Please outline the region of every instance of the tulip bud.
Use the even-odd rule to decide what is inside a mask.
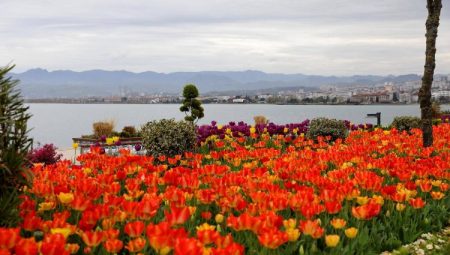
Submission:
[[[219,224],[223,222],[224,218],[225,217],[221,214],[217,214],[215,217],[215,221]]]
[[[303,245],[301,245],[299,249],[299,255],[305,255],[305,253]]]

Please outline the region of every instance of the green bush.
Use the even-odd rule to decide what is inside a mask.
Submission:
[[[411,129],[416,128],[420,128],[421,126],[421,122],[420,118],[411,116],[397,116],[399,117],[395,117],[391,125],[392,128],[395,128],[400,131],[405,131],[409,132]]]
[[[334,119],[320,118],[315,118],[310,122],[310,126],[307,132],[307,138],[312,139],[316,141],[319,136],[330,136],[332,141],[339,139],[345,139],[348,134],[348,130],[345,125],[344,121]]]
[[[17,206],[20,201],[18,197],[25,186],[29,185],[32,177],[31,173],[28,168],[28,163],[27,156],[33,142],[28,133],[27,122],[31,116],[28,112],[28,108],[24,103],[17,86],[19,81],[12,79],[8,73],[12,70],[14,66],[9,66],[5,67],[0,67],[0,227],[16,225],[19,218]]]
[[[162,155],[170,156],[181,155],[185,152],[191,151],[195,148],[197,139],[194,125],[190,122],[182,121],[176,121],[173,119],[161,119],[163,120],[149,122],[142,127],[141,134],[144,148],[147,150],[147,154],[156,157]]]
[[[125,126],[122,130],[120,134],[120,137],[135,137],[137,136],[137,132],[134,126]]]

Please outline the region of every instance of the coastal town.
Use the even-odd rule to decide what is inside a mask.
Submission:
[[[418,94],[422,83],[421,80],[392,83],[388,82],[373,85],[359,84],[344,85],[334,84],[325,85],[317,87],[299,87],[281,88],[270,90],[264,90],[238,91],[207,93],[203,94],[200,99],[205,104],[211,103],[230,104],[414,104],[418,102]],[[28,103],[78,103],[83,104],[87,103],[91,104],[95,103],[128,104],[155,104],[180,103],[182,100],[182,96],[178,94],[163,93],[151,94],[133,91],[129,89],[122,89],[117,95],[102,97],[58,98],[27,99]],[[441,103],[450,103],[450,75],[446,76],[441,75],[436,77],[433,83],[432,92],[432,99]]]

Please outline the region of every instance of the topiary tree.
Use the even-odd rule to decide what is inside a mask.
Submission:
[[[32,144],[32,140],[28,136],[27,121],[30,119],[31,115],[27,113],[28,107],[25,106],[19,90],[16,88],[18,81],[11,78],[8,74],[14,67],[14,65],[0,68],[0,226],[15,225],[18,218],[17,211],[17,206],[19,202],[18,195],[22,187],[29,184],[30,171],[27,168],[27,156]]]
[[[204,109],[201,105],[201,102],[196,98],[199,96],[199,92],[196,86],[192,84],[188,84],[184,86],[183,91],[183,95],[184,99],[180,108],[180,111],[185,112],[186,115],[185,118],[186,121],[195,122],[204,117]]]

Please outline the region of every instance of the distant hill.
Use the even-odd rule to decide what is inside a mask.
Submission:
[[[229,91],[242,91],[293,87],[317,87],[321,85],[347,85],[358,84],[371,85],[386,82],[399,82],[419,80],[420,76],[412,74],[397,76],[381,76],[371,75],[363,76],[359,75],[353,76],[327,76],[296,74],[265,73],[260,71],[240,71],[228,72],[212,71],[190,72],[159,73],[150,71],[139,73],[124,71],[114,71],[94,70],[79,72],[64,70],[50,72],[44,69],[32,69],[22,73],[13,74],[13,77],[19,79],[23,95],[27,98],[71,98],[93,96],[103,96],[116,95],[125,90],[134,92],[153,93],[179,93],[185,84],[190,83],[197,85],[201,93]]]

